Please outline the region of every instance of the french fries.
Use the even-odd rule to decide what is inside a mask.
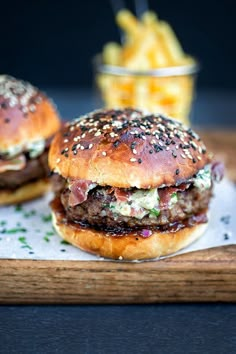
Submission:
[[[190,75],[157,77],[144,74],[148,70],[162,68],[194,64],[194,59],[185,54],[171,26],[166,22],[158,19],[158,16],[152,11],[145,12],[140,21],[128,10],[121,10],[117,15],[116,20],[117,24],[124,32],[124,39],[122,46],[113,42],[105,45],[102,54],[102,60],[104,64],[122,67],[130,70],[130,74],[125,76],[118,76],[100,72],[97,76],[97,82],[102,94],[103,99],[107,107],[127,107],[125,106],[147,109],[152,112],[162,112],[188,123],[187,119],[190,109],[193,93],[194,78]],[[132,71],[139,71],[145,75],[143,77],[132,75]]]

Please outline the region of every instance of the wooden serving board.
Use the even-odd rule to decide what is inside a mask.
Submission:
[[[19,260],[0,260],[0,304],[60,304],[117,303],[148,303],[165,302],[220,301],[229,302],[236,301],[236,246],[228,246],[190,253],[154,262],[132,263],[92,261],[53,261]],[[227,168],[227,173],[230,178],[236,181],[236,132],[201,132],[201,136],[211,150],[215,153],[216,157],[224,161]]]

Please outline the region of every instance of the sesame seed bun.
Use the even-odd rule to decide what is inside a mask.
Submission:
[[[60,120],[57,112],[51,101],[41,92],[36,88],[27,82],[22,81],[6,75],[0,75],[0,153],[4,154],[15,146],[21,146],[23,151],[25,146],[30,142],[41,140],[45,140],[53,135],[60,128]]]
[[[190,178],[208,163],[210,159],[205,146],[197,135],[189,128],[176,121],[158,114],[150,115],[138,110],[127,109],[123,110],[103,110],[94,112],[68,123],[55,137],[52,143],[49,154],[49,165],[51,169],[66,178],[74,178],[90,180],[102,186],[109,185],[114,187],[125,188],[135,187],[140,188],[149,188],[174,185]]]
[[[146,238],[139,236],[134,232],[121,236],[110,236],[107,232],[100,230],[96,230],[92,228],[83,228],[79,225],[66,220],[65,212],[56,199],[51,203],[53,224],[58,234],[65,240],[77,247],[87,252],[108,258],[124,260],[141,260],[154,258],[168,255],[176,252],[192,243],[203,235],[209,223],[198,224],[191,227],[186,227],[175,232],[162,232],[154,231],[151,236]]]
[[[41,179],[36,181],[35,181],[25,184],[18,188],[14,190],[0,190],[0,205],[6,205],[15,204],[31,200],[37,198],[41,196],[50,190],[50,183],[48,179]]]

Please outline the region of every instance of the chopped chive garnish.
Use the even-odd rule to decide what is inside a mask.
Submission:
[[[15,211],[20,212],[18,211],[22,211],[22,209],[23,209],[21,204],[19,204],[15,206]]]
[[[49,215],[42,215],[42,221],[46,222],[50,222],[52,219],[52,218],[51,214],[47,214]]]
[[[177,203],[178,201],[178,197],[177,192],[175,192],[171,194],[171,203]]]
[[[21,249],[22,248],[32,249],[32,248],[27,242],[26,237],[22,236],[18,238],[18,240],[21,244],[22,243]]]
[[[59,243],[66,245],[70,245],[70,243],[68,241],[64,240],[63,240]]]
[[[156,209],[157,208],[152,208],[150,211],[150,213],[158,217],[160,214],[160,210]]]
[[[109,204],[103,204],[103,208],[108,208],[109,206]]]
[[[48,236],[44,236],[43,238],[46,242],[50,242],[50,240]]]
[[[14,234],[20,232],[25,232],[23,233],[27,232],[27,229],[20,227],[16,227],[18,228],[14,228],[6,230],[6,232],[4,233],[9,234]]]
[[[36,214],[36,211],[34,210],[30,210],[32,211],[26,212],[23,214],[25,218],[28,218]]]
[[[31,246],[30,246],[27,244],[20,247],[23,248],[32,249]]]

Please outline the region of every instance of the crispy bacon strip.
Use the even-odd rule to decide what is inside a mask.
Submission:
[[[91,181],[87,180],[79,179],[70,179],[69,184],[69,188],[71,192],[69,198],[69,205],[72,207],[80,204],[87,200],[87,196],[89,191],[94,188],[95,188],[96,184]]]
[[[114,194],[117,200],[117,201],[122,202],[126,202],[128,199],[130,195],[130,192],[127,191],[123,189],[118,188],[114,188]]]
[[[176,187],[170,187],[162,188],[158,189],[158,193],[160,198],[160,208],[163,209],[169,208],[169,204],[171,200],[171,197],[173,193],[177,193],[178,191],[182,191],[186,190],[189,186],[191,184],[183,183],[182,184]]]

